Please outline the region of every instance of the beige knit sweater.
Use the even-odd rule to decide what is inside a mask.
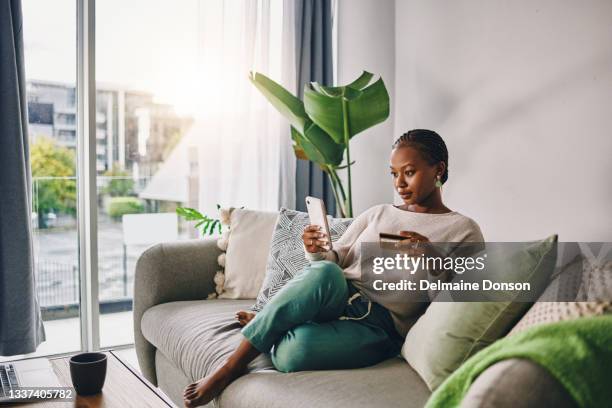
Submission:
[[[477,222],[455,211],[443,214],[418,213],[400,209],[390,204],[381,204],[368,209],[356,218],[339,240],[333,243],[333,251],[313,254],[306,252],[306,257],[311,261],[327,259],[336,263],[344,270],[345,277],[352,282],[360,291],[365,289],[361,283],[360,260],[360,244],[364,242],[379,242],[379,232],[397,234],[401,231],[413,231],[425,236],[432,242],[446,243],[451,242],[485,242]],[[411,326],[424,311],[427,303],[404,302],[403,303],[383,304],[391,313],[399,333],[405,336]]]

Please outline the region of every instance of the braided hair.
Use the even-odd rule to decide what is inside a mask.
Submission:
[[[441,137],[434,131],[423,129],[413,129],[401,135],[392,145],[392,149],[408,146],[414,148],[419,151],[430,165],[434,165],[440,162],[444,162],[445,166],[444,174],[441,177],[441,182],[444,183],[448,180],[448,151],[445,143]]]

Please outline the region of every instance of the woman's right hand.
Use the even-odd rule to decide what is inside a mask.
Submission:
[[[304,230],[304,232],[302,236],[303,242],[307,252],[311,253],[326,252],[328,251],[329,239],[320,226],[316,225],[308,225]]]

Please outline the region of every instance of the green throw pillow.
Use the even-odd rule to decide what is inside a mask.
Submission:
[[[412,367],[421,377],[432,391],[436,388],[465,361],[474,354],[506,334],[527,310],[531,304],[510,296],[500,301],[482,302],[465,302],[435,301],[441,299],[449,299],[449,293],[440,292],[424,313],[409,331],[402,348],[401,354]],[[542,281],[547,282],[556,262],[556,248],[557,236],[553,235],[547,239],[529,244],[503,258],[497,258],[496,264],[487,264],[487,270],[493,275],[502,275],[517,282],[529,282],[536,286],[542,286]]]

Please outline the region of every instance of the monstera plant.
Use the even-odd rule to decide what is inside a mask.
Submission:
[[[389,115],[389,95],[381,77],[372,84],[373,74],[364,71],[356,80],[345,86],[329,87],[313,82],[305,85],[303,102],[280,85],[261,73],[251,73],[250,80],[270,102],[290,123],[294,151],[298,159],[309,160],[317,164],[330,178],[332,188],[341,217],[352,217],[351,166],[355,163],[350,161],[350,139],[357,134],[387,119]],[[346,168],[348,185],[346,190],[337,172]],[[343,160],[346,155],[346,160],[343,165]]]

